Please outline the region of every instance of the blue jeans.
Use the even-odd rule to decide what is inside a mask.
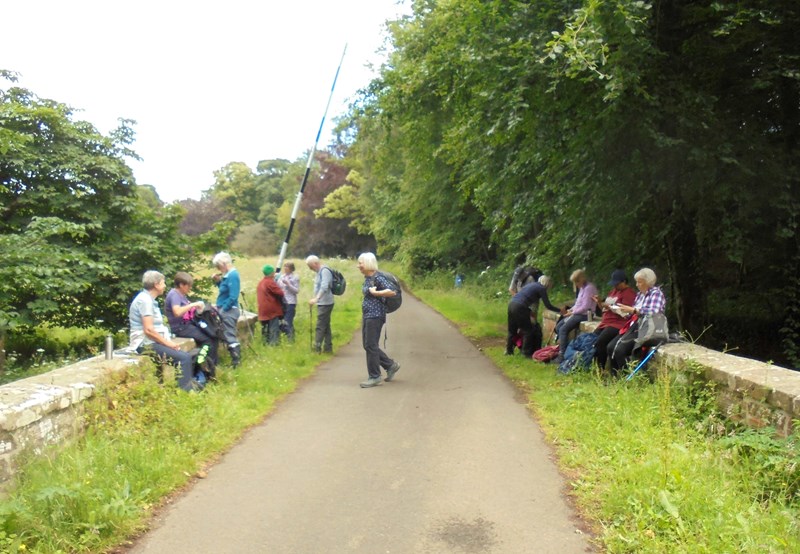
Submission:
[[[574,330],[579,328],[580,323],[587,320],[588,316],[585,314],[574,314],[559,321],[556,326],[556,330],[558,338],[559,348],[559,354],[563,357],[569,342],[569,334]]]
[[[138,348],[137,352],[142,353],[148,350],[153,350],[159,359],[165,359],[179,370],[178,382],[178,386],[185,391],[189,391],[193,389],[194,375],[193,359],[190,353],[170,348],[158,343],[153,343],[149,345]]]
[[[296,311],[296,304],[286,304],[286,311],[283,318],[284,323],[283,332],[287,335],[287,339],[291,342],[295,341],[294,340],[294,322]]]

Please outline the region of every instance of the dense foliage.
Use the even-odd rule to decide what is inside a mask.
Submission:
[[[0,90],[0,273],[0,338],[11,328],[23,329],[42,322],[80,326],[101,324],[115,330],[126,322],[128,303],[141,284],[141,274],[147,269],[157,268],[168,275],[191,265],[189,250],[177,231],[183,212],[178,206],[163,207],[151,187],[137,187],[124,157],[136,156],[128,147],[134,139],[130,121],[121,121],[118,129],[105,137],[87,122],[75,120],[73,110],[64,104],[40,98],[28,90],[13,86]],[[13,85],[16,76],[6,71],[1,75]]]
[[[389,25],[393,49],[381,72],[354,105],[346,129],[349,163],[361,179],[353,191],[353,215],[374,214],[368,226],[385,253],[396,253],[416,268],[508,262],[521,252],[557,276],[577,266],[587,266],[599,284],[617,266],[632,271],[647,264],[655,269],[669,297],[673,320],[696,336],[713,323],[706,338],[717,344],[739,345],[772,359],[800,364],[799,232],[800,43],[793,34],[800,24],[800,11],[792,1],[555,1],[416,0],[412,16]],[[763,345],[754,342],[753,326],[763,331]]]

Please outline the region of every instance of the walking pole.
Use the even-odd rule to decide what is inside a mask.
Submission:
[[[333,82],[328,100],[314,144],[309,154],[305,171],[301,185],[300,190],[297,195],[291,215],[291,218],[285,239],[282,245],[276,267],[280,270],[282,268],[289,242],[297,217],[302,198],[308,179],[313,159],[333,95],[336,83],[347,48],[347,43],[345,45]]]
[[[662,343],[660,343],[653,348],[652,347],[643,360],[641,361],[633,371],[626,379],[626,381],[631,380],[638,371],[651,359]]]
[[[309,306],[309,335],[310,343],[309,347],[313,352],[313,307],[310,303]]]

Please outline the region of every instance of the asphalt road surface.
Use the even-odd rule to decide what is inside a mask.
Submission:
[[[373,554],[416,553],[577,553],[593,551],[565,497],[566,485],[552,460],[552,454],[515,388],[452,324],[408,294],[400,311],[389,315],[387,353],[402,365],[394,380],[366,390],[357,385],[367,377],[360,331],[260,425],[253,429],[210,470],[208,476],[178,498],[155,519],[151,529],[129,551],[137,554],[258,553],[358,553]]]

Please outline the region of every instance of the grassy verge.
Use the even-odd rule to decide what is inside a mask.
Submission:
[[[694,552],[698,553],[743,552],[800,552],[800,450],[796,436],[786,440],[775,439],[768,430],[761,432],[732,428],[716,415],[711,391],[701,385],[689,386],[668,375],[660,375],[654,384],[644,378],[630,382],[606,382],[594,374],[557,375],[553,367],[517,357],[505,357],[501,346],[484,349],[497,365],[528,394],[530,405],[558,454],[561,466],[569,478],[577,504],[596,531],[596,542],[609,552]],[[413,292],[461,327],[469,337],[503,336],[506,298],[485,297],[479,287],[450,290],[423,281]]]
[[[143,368],[100,390],[87,406],[88,432],[73,444],[30,459],[0,506],[0,552],[98,552],[111,548],[143,529],[152,513],[168,495],[202,474],[205,466],[238,440],[245,429],[261,421],[279,399],[296,388],[298,383],[312,373],[325,356],[311,355],[308,342],[309,316],[306,302],[311,293],[313,274],[303,264],[297,263],[301,284],[295,343],[267,349],[257,341],[243,351],[243,363],[237,371],[221,371],[219,382],[199,394],[187,394],[157,383],[151,368]],[[345,273],[353,288],[337,301],[332,321],[334,349],[348,341],[360,322],[360,297],[356,292],[361,279],[352,261],[330,263]],[[256,259],[237,262],[250,309],[255,309],[254,293],[262,265],[275,260]]]

